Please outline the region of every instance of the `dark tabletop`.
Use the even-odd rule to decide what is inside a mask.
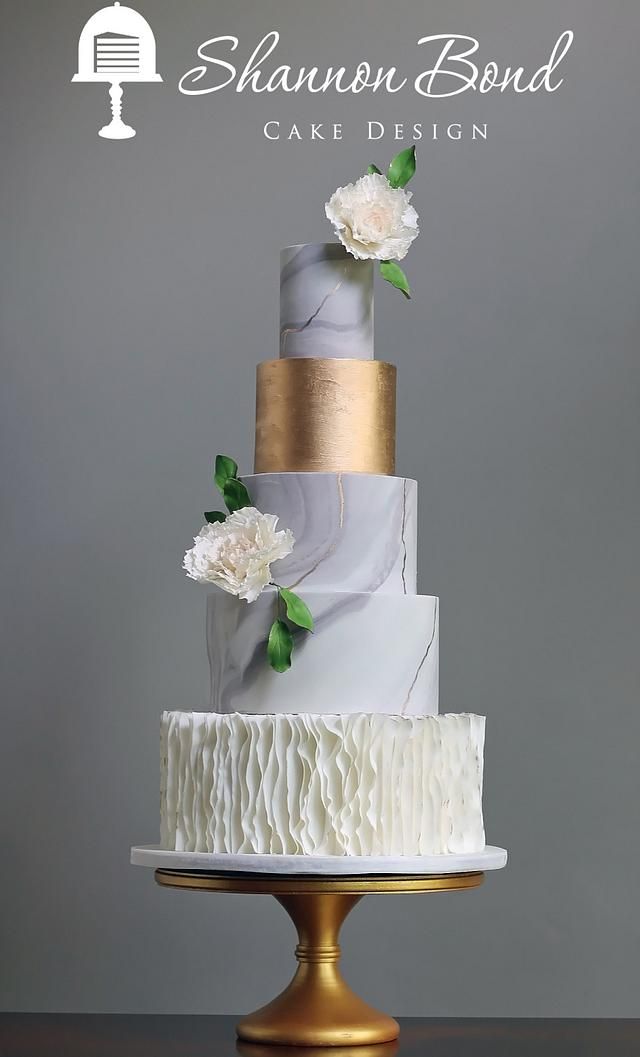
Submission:
[[[218,1016],[135,1015],[5,1014],[0,1017],[0,1057],[237,1057],[304,1057],[305,1050],[245,1046],[236,1042],[234,1031],[235,1018]],[[363,1057],[459,1057],[640,1057],[640,1020],[543,1020],[403,1019],[399,1043],[362,1050]],[[356,1057],[359,1048],[314,1050],[306,1057]]]

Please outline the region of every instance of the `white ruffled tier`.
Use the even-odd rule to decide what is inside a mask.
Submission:
[[[379,714],[320,715],[316,714],[274,715],[165,712],[161,723],[161,845],[163,849],[234,854],[372,855],[418,855],[478,852],[486,846],[482,813],[482,786],[485,719],[476,715],[402,716]]]

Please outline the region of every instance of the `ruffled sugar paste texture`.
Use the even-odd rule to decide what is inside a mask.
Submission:
[[[288,473],[247,474],[242,478],[257,509],[279,515],[279,528],[290,528],[296,540],[294,551],[276,565],[278,582],[302,592],[306,588],[410,594],[416,594],[417,558],[417,485],[414,480],[384,475],[337,473]]]
[[[235,854],[398,855],[473,853],[485,847],[482,811],[482,785],[485,718],[464,713],[420,718],[377,715],[258,715],[167,712],[162,717],[161,845],[164,849]]]
[[[296,632],[292,668],[283,675],[272,670],[265,659],[266,644],[277,605],[274,589],[268,587],[255,602],[248,604],[213,588],[207,599],[207,639],[211,676],[211,706],[216,712],[279,713],[345,713],[436,714],[438,710],[438,598],[430,596],[305,589],[301,584],[297,590],[313,614],[314,633]]]

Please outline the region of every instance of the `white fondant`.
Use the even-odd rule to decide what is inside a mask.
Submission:
[[[314,619],[314,633],[296,631],[291,670],[281,674],[271,670],[265,653],[269,630],[278,612],[276,591],[269,587],[254,603],[245,603],[214,588],[207,598],[207,641],[211,674],[211,707],[217,712],[277,713],[387,713],[403,715],[438,713],[438,599],[431,596],[308,590],[301,585],[298,592],[310,609]]]
[[[413,480],[390,476],[366,474],[300,473],[257,473],[243,477],[253,504],[258,510],[279,515],[278,529],[291,529],[296,541],[292,553],[274,564],[272,572],[278,583],[301,590],[310,587],[341,590],[416,594],[417,515],[417,484]]]
[[[417,855],[479,852],[485,845],[482,812],[482,779],[485,718],[468,714],[419,717],[372,715],[257,715],[166,712],[161,722],[161,845],[164,849],[235,854],[354,855]]]
[[[337,243],[309,244],[287,247],[281,251],[280,300],[280,357],[356,358],[373,359],[373,286],[374,270],[372,261],[358,261]]]
[[[162,849],[159,845],[144,845],[131,847],[130,861],[132,865],[141,867],[193,871],[259,873],[316,876],[413,875],[421,876],[465,873],[497,870],[506,866],[508,855],[505,849],[490,846],[473,853],[415,856],[334,856],[242,854],[234,855],[199,852],[180,852]]]

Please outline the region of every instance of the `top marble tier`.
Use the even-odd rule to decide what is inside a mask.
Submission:
[[[280,358],[296,357],[374,359],[373,261],[357,261],[338,243],[322,244],[306,244],[288,247],[281,251],[280,294]]]

